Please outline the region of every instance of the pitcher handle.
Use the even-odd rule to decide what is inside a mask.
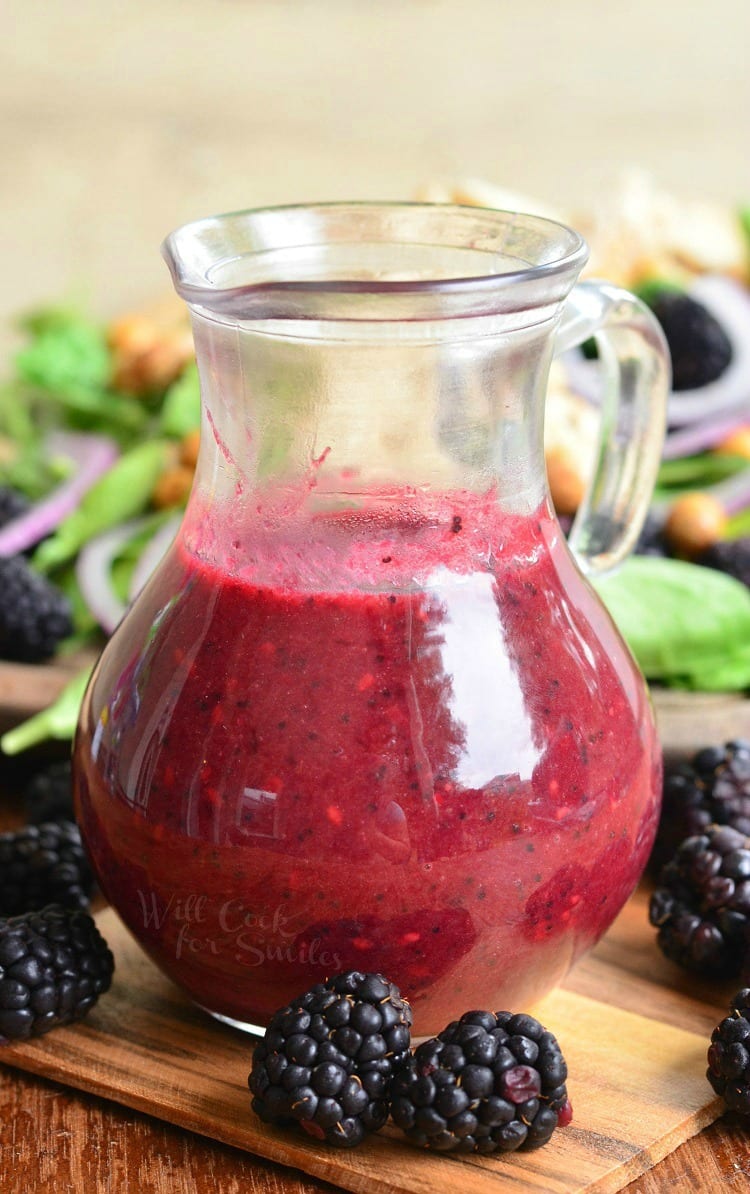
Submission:
[[[671,362],[661,326],[646,305],[627,291],[609,283],[589,280],[576,284],[567,300],[555,345],[557,355],[594,336],[602,370],[601,422],[596,462],[586,495],[575,517],[568,542],[583,572],[591,576],[605,573],[619,564],[635,545],[647,514],[661,457],[666,420],[667,400],[671,383]]]

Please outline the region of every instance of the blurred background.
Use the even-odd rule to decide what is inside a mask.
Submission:
[[[624,167],[642,167],[670,192],[734,204],[750,199],[750,70],[750,7],[745,0],[697,2],[638,0],[606,5],[597,0],[572,0],[564,6],[544,0],[235,0],[73,0],[51,5],[41,0],[4,0],[5,32],[0,49],[0,138],[3,148],[0,231],[4,284],[0,298],[4,344],[11,314],[35,304],[71,296],[106,316],[158,296],[169,288],[158,245],[180,222],[219,211],[260,204],[342,198],[408,198],[435,179],[477,176],[565,209],[584,205]]]

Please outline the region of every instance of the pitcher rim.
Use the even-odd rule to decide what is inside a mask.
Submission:
[[[587,259],[589,249],[583,236],[564,222],[527,212],[457,204],[428,203],[419,201],[369,201],[356,200],[272,205],[238,209],[189,221],[178,226],[163,241],[160,249],[169,269],[176,292],[191,306],[234,318],[349,318],[348,314],[329,315],[314,306],[316,299],[375,298],[385,301],[442,299],[448,306],[439,313],[443,317],[488,313],[492,310],[519,311],[564,299]],[[199,249],[219,237],[220,231],[268,219],[291,220],[296,216],[374,215],[379,212],[385,214],[413,213],[442,214],[459,221],[466,220],[500,229],[523,228],[557,238],[561,251],[548,259],[504,271],[429,278],[334,278],[258,280],[232,286],[213,283],[204,262],[202,269]],[[296,245],[276,245],[271,248],[307,248],[328,242],[322,240]],[[259,257],[267,248],[252,248],[234,257]],[[476,249],[476,242],[468,241],[451,247]],[[381,238],[384,244],[399,244],[399,238]],[[305,309],[305,302],[313,304],[309,313]],[[215,256],[211,268],[221,263]]]

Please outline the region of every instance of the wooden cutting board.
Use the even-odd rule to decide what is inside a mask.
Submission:
[[[91,666],[97,656],[95,651],[89,649],[61,657],[52,664],[23,664],[0,661],[0,728],[5,729],[31,716],[51,703],[78,671]]]
[[[702,746],[713,745],[739,738],[750,739],[750,700],[738,693],[705,693],[653,688],[652,694],[662,745],[666,756],[676,758],[689,756]]]
[[[721,1114],[722,1106],[705,1080],[706,1049],[711,1028],[720,1019],[731,991],[700,986],[661,958],[646,919],[646,894],[638,893],[591,956],[580,963],[563,988],[532,1009],[557,1034],[570,1067],[569,1089],[574,1109],[573,1125],[559,1130],[542,1150],[494,1158],[444,1156],[417,1151],[390,1127],[356,1150],[341,1152],[325,1149],[306,1138],[264,1126],[250,1112],[247,1082],[253,1039],[215,1022],[196,1009],[147,959],[111,909],[101,913],[97,921],[117,956],[115,983],[85,1022],[1,1051],[5,1063],[89,1091],[362,1194],[425,1194],[455,1188],[465,1194],[608,1192],[619,1190]]]

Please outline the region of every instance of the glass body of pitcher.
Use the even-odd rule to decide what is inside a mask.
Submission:
[[[385,973],[413,1003],[416,1033],[432,1033],[467,1007],[524,1009],[554,985],[607,928],[638,882],[655,834],[660,798],[660,754],[645,683],[585,576],[618,562],[639,532],[659,459],[669,367],[658,328],[636,299],[603,283],[576,283],[586,250],[577,233],[545,220],[516,214],[424,205],[335,204],[241,213],[197,222],[175,232],[164,247],[176,286],[191,307],[203,402],[202,438],[195,483],[177,539],[103,652],[86,695],[74,751],[77,813],[103,891],[151,957],[205,1010],[243,1026],[263,1026],[276,1008],[332,973],[352,968]],[[599,458],[590,493],[567,543],[549,504],[543,453],[544,388],[553,351],[595,333],[607,376]]]

